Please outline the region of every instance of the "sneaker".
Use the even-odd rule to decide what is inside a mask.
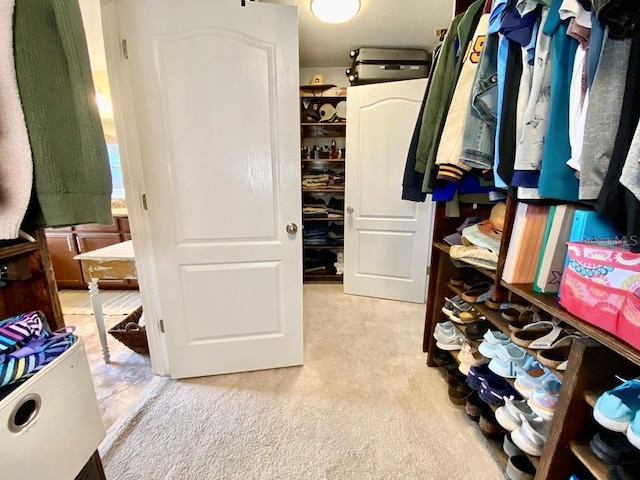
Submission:
[[[478,349],[481,354],[488,358],[493,358],[495,355],[495,350],[498,344],[507,344],[511,342],[508,336],[498,331],[488,330],[483,337],[483,341],[480,345]]]
[[[509,457],[505,472],[506,476],[509,480],[534,480],[537,470],[526,455],[516,455]]]
[[[493,405],[500,406],[504,405],[505,402],[504,397],[510,398],[508,397],[520,398],[511,385],[503,378],[496,375],[485,377],[481,383],[478,391],[481,399],[486,402]]]
[[[496,376],[494,373],[490,371],[487,364],[481,364],[481,365],[470,367],[467,377],[467,383],[471,388],[475,390],[479,390],[481,384],[484,379],[492,376]]]
[[[594,435],[590,441],[589,445],[594,454],[604,462],[608,464],[617,464],[633,460],[638,457],[640,452],[631,444],[624,434],[616,432],[599,432]]]
[[[458,364],[449,352],[443,351],[436,348],[434,356],[434,361],[438,367],[442,368],[448,371],[451,370],[455,370],[458,368]]]
[[[529,400],[529,405],[534,413],[545,420],[551,420],[558,404],[558,397],[560,397],[560,391],[562,388],[562,383],[559,378],[552,374],[544,380],[534,389]]]
[[[529,420],[523,417],[521,426],[512,432],[512,438],[515,444],[526,453],[530,455],[540,457],[545,443],[549,434],[549,424],[541,419]]]
[[[529,400],[529,405],[533,412],[545,420],[550,421],[552,418],[557,406],[559,396],[562,386],[561,381],[553,375],[550,375],[535,388]]]
[[[471,309],[471,305],[462,300],[460,296],[457,295],[451,298],[445,297],[445,303],[441,310],[444,314],[448,316],[452,315],[453,311],[457,308],[464,311],[465,310]]]
[[[610,430],[623,433],[627,431],[632,421],[640,409],[640,380],[637,379],[628,381],[617,387],[602,394],[597,401],[594,410],[594,419],[601,425]]]
[[[487,404],[480,399],[476,391],[474,391],[471,395],[467,397],[465,407],[465,411],[468,417],[472,420],[477,423],[479,420],[482,412],[484,408],[487,408]]]
[[[494,413],[491,408],[487,407],[482,410],[482,412],[478,424],[481,431],[484,436],[488,438],[496,438],[504,433],[504,431],[496,421]]]
[[[530,357],[522,366],[516,366],[516,379],[514,383],[515,388],[523,397],[528,398],[532,396],[534,391],[542,382],[551,377],[558,378],[544,367],[534,358]]]
[[[512,343],[508,344],[498,344],[495,349],[495,355],[489,364],[489,368],[495,373],[505,378],[516,378],[516,366],[524,364],[530,356],[525,350]]]
[[[614,466],[609,472],[608,479],[611,480],[636,480],[640,478],[640,460],[636,460],[629,462]]]
[[[510,432],[505,435],[503,442],[503,450],[508,457],[519,455],[524,455],[521,449],[514,444]],[[496,416],[496,420],[498,420],[497,415]]]
[[[536,416],[528,405],[526,400],[515,400],[510,397],[505,397],[503,406],[498,408],[495,413],[496,419],[501,426],[510,432],[515,430],[521,426],[522,422],[522,417],[532,421]]]
[[[436,346],[442,350],[452,351],[455,350],[459,350],[462,348],[462,344],[465,338],[458,330],[454,328],[452,332],[438,332],[437,337],[434,331],[434,335],[436,339]]]
[[[442,322],[436,324],[434,330],[434,338],[437,340],[439,336],[452,334],[456,329],[450,321]]]
[[[483,356],[474,348],[467,342],[464,342],[461,350],[458,356],[459,366],[459,371],[467,376],[471,367],[481,365],[479,364],[487,363],[488,359]]]
[[[633,421],[630,424],[627,430],[627,437],[630,443],[637,448],[640,449],[640,411],[638,411],[635,416]]]

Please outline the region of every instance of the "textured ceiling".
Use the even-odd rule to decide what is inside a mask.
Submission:
[[[350,65],[349,51],[362,46],[375,47],[412,47],[433,49],[438,42],[433,32],[438,29],[448,27],[453,16],[453,0],[361,0],[361,10],[354,19],[344,23],[335,25],[322,22],[312,15],[310,9],[310,0],[261,0],[263,2],[298,6],[299,20],[300,67],[337,67]]]

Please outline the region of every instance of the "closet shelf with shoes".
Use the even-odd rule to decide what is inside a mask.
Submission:
[[[346,115],[346,88],[338,88],[328,85],[326,89],[316,88],[309,90],[309,86],[301,86],[300,108],[301,158],[301,186],[303,201],[302,209],[304,277],[305,281],[322,280],[331,280],[342,281],[344,265],[344,222]]]

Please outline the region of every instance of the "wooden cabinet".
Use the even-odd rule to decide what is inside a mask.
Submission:
[[[58,288],[86,288],[89,280],[84,278],[79,260],[74,259],[75,255],[88,252],[129,240],[131,239],[128,217],[115,217],[114,224],[105,226],[93,224],[87,225],[80,225],[72,228],[52,229],[46,230],[46,235]],[[137,282],[129,280],[101,280],[99,284],[100,288],[125,289],[139,288]]]
[[[344,226],[345,158],[346,118],[341,117],[346,115],[346,88],[333,88],[323,91],[302,91],[300,103],[301,121],[301,158],[303,215],[303,242],[304,280],[342,280],[342,269],[336,270],[336,263],[343,264]]]
[[[70,228],[68,231],[54,231],[53,229],[47,232],[47,242],[55,275],[57,284],[66,288],[73,287],[79,288],[85,285],[81,268],[79,263],[73,257],[79,253],[75,241],[74,235]]]

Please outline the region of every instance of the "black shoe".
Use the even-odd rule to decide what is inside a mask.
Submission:
[[[533,479],[536,474],[536,469],[526,455],[517,455],[509,457],[506,469],[506,477],[511,480]]]
[[[475,322],[465,325],[465,333],[468,338],[472,340],[478,341],[482,340],[485,333],[490,329],[491,325],[488,321],[484,320]]]
[[[609,470],[608,480],[636,480],[640,478],[640,459],[635,461],[626,463],[615,466]]]
[[[611,464],[617,464],[637,459],[640,453],[628,440],[625,434],[607,431],[598,433],[594,435],[589,444],[593,453],[606,463]]]
[[[468,417],[475,422],[478,423],[482,412],[484,408],[487,408],[487,404],[480,399],[477,392],[473,391],[473,393],[466,399],[465,410]]]
[[[436,349],[434,356],[434,361],[438,367],[445,369],[447,372],[457,370],[458,368],[458,364],[455,359],[451,355],[451,354],[445,351],[439,350],[441,349]]]

